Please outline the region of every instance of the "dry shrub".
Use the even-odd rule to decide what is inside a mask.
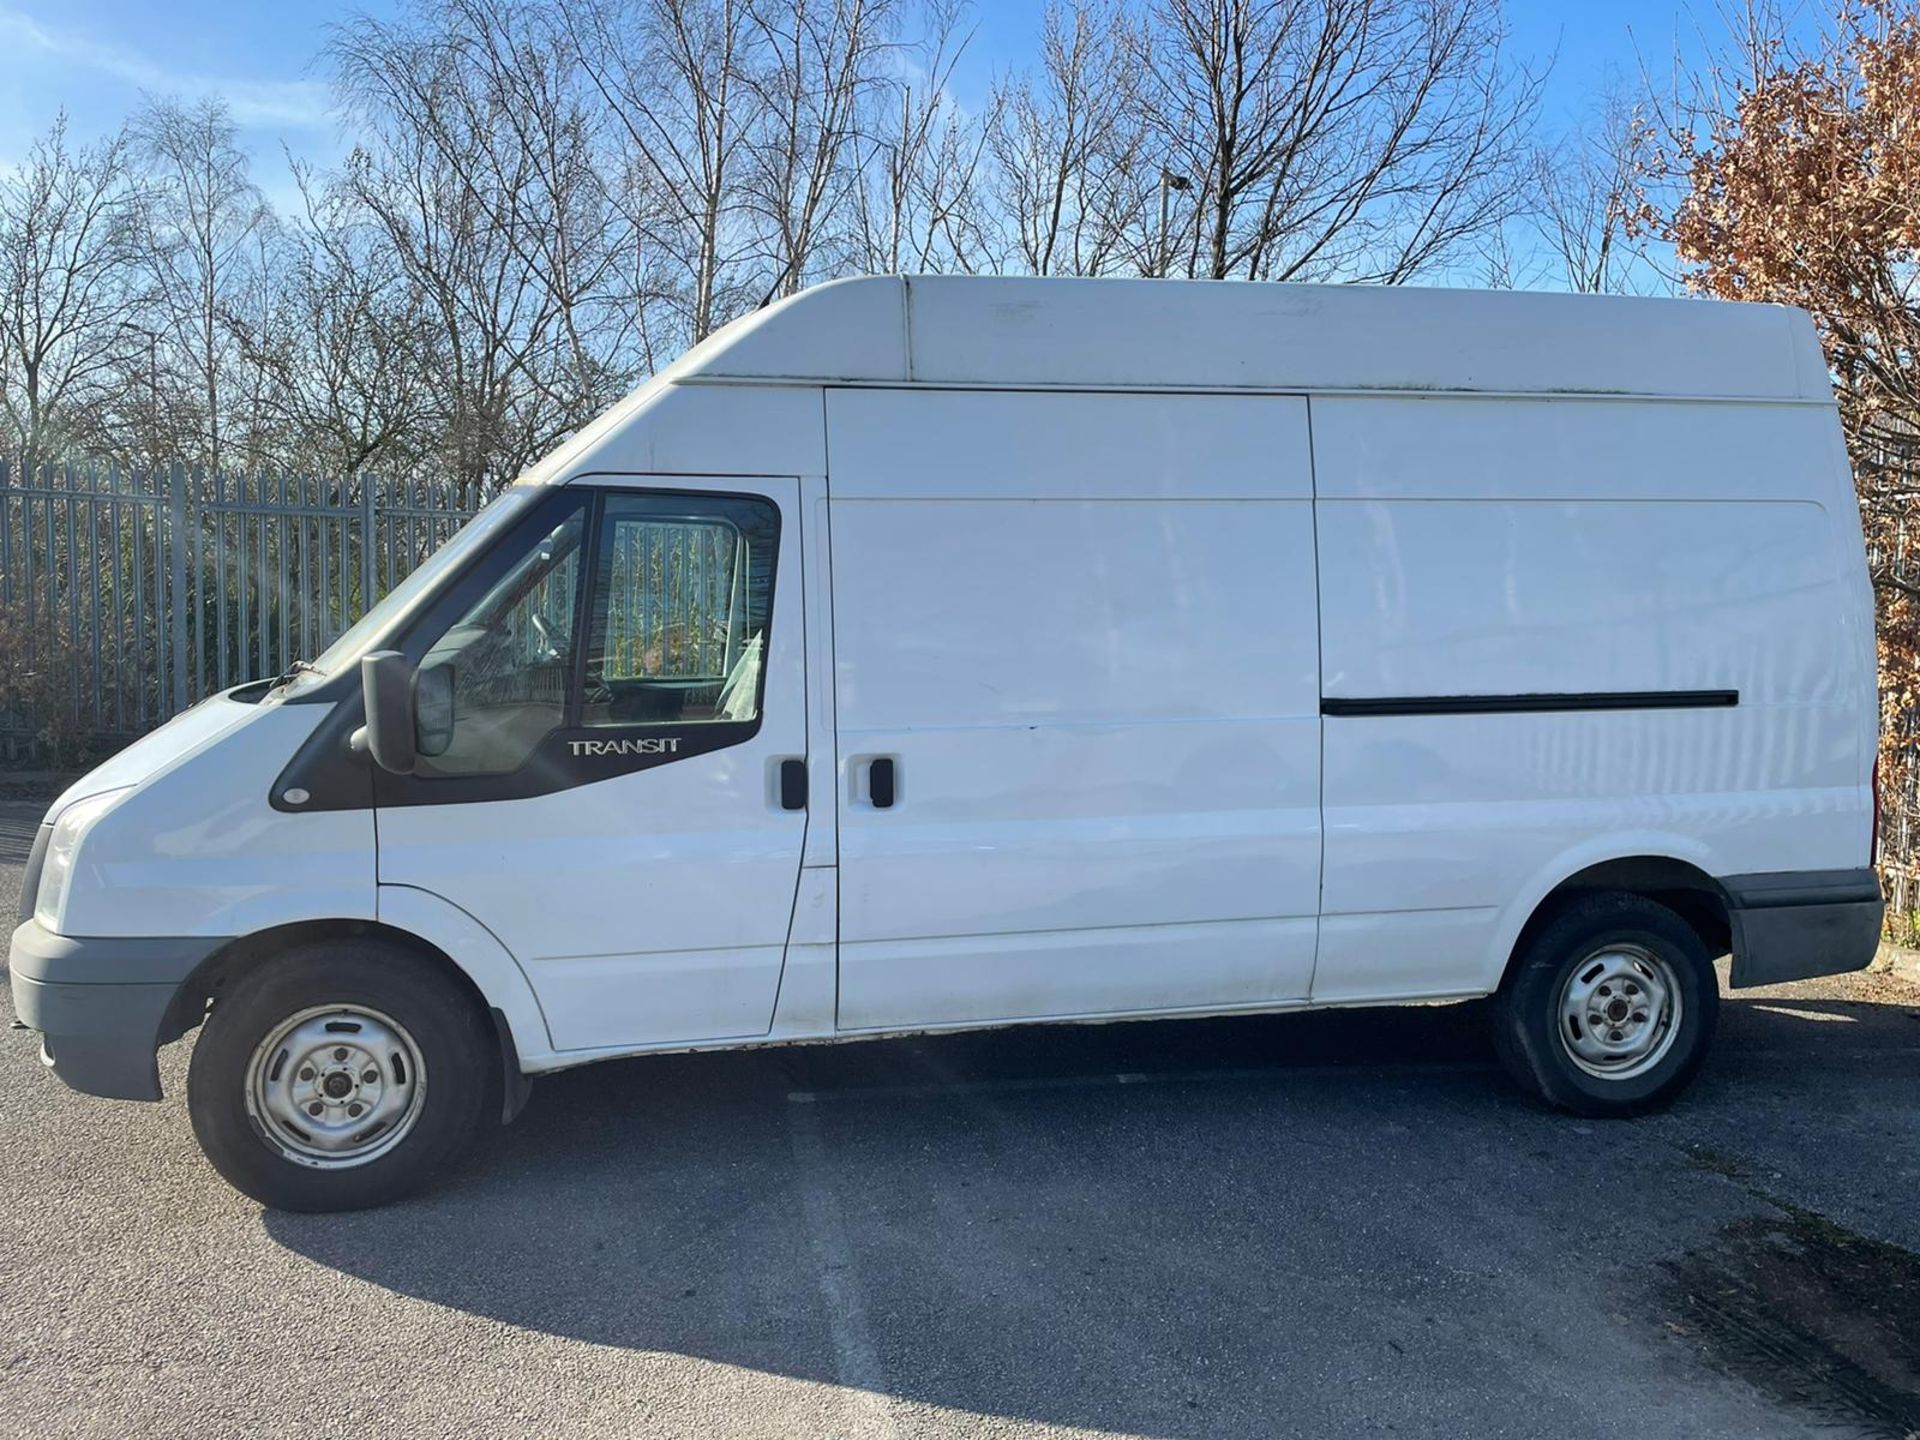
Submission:
[[[0,605],[0,762],[67,768],[78,764],[86,751],[88,736],[77,715],[72,652],[63,633],[44,623],[45,607],[31,607],[19,596]]]

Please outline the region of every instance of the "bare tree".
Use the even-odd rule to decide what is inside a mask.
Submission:
[[[1207,278],[1405,280],[1442,261],[1513,212],[1521,193],[1537,79],[1504,64],[1498,0],[1154,0],[1146,88],[1150,137],[1168,174],[1189,182],[1177,206],[1180,263],[1188,275]]]
[[[408,23],[362,19],[338,34],[332,48],[343,94],[362,136],[337,181],[340,193],[367,214],[433,323],[424,356],[446,466],[462,480],[491,481],[512,476],[605,404],[624,379],[585,338],[582,318],[598,276],[612,269],[589,250],[597,231],[590,170],[580,152],[582,121],[522,41],[481,34],[489,12],[456,3]]]
[[[862,106],[879,82],[876,72],[897,7],[895,0],[748,0],[748,19],[756,34],[756,56],[745,77],[755,94],[757,123],[749,143],[751,162],[745,181],[749,207],[764,228],[773,275],[762,300],[794,293],[815,278],[822,250],[841,209],[857,186],[857,170],[849,163]]]
[[[255,186],[231,118],[217,102],[149,104],[127,139],[75,151],[58,127],[28,165],[0,182],[0,400],[17,444],[236,464],[264,460],[352,468],[429,463],[465,481],[498,481],[530,462],[631,384],[734,317],[806,285],[851,272],[953,271],[1399,281],[1504,248],[1503,275],[1605,289],[1629,283],[1621,205],[1645,202],[1613,128],[1546,155],[1528,133],[1537,79],[1505,58],[1498,0],[1048,0],[1032,67],[1001,77],[981,105],[964,96],[970,0],[404,0],[396,15],[341,26],[326,52],[354,149],[326,174],[298,168],[302,211],[280,225]]]
[[[177,434],[175,442],[213,471],[221,465],[228,415],[223,406],[223,388],[237,367],[234,317],[256,281],[261,231],[272,228],[273,218],[251,176],[249,158],[238,148],[236,127],[223,101],[205,100],[189,105],[165,99],[150,103],[133,124],[148,171],[143,246],[158,326],[168,342],[172,361],[182,366],[195,387],[197,404]]]
[[[407,468],[430,450],[433,429],[427,377],[432,348],[423,298],[368,215],[340,190],[323,186],[304,166],[295,170],[306,213],[287,227],[271,308],[262,326],[245,334],[248,352],[268,378],[260,400],[261,411],[282,437],[281,457],[296,463],[316,463],[328,473],[350,474],[374,467]]]
[[[1146,120],[1137,87],[1144,45],[1139,26],[1120,0],[1050,0],[1042,21],[1040,69],[1000,83],[996,91],[990,142],[995,171],[995,199],[1022,268],[1034,274],[1096,275],[1122,268],[1132,257],[1129,240],[1138,234],[1146,213],[1143,152]]]
[[[488,223],[506,240],[530,281],[548,288],[566,347],[572,383],[585,396],[602,393],[609,335],[622,327],[608,315],[602,296],[621,241],[596,162],[596,109],[580,94],[561,24],[536,9],[499,0],[444,0],[443,32],[459,66],[475,83],[452,88],[447,99],[466,109],[455,126],[436,126],[430,133],[441,146],[441,157],[486,211]],[[456,142],[486,132],[492,143],[472,150]]]
[[[855,270],[882,273],[955,271],[968,274],[985,266],[990,250],[982,170],[991,125],[969,118],[952,99],[952,79],[972,36],[961,32],[962,0],[928,0],[922,13],[923,33],[902,49],[898,76],[879,88],[863,125],[862,184],[855,209],[856,228],[850,260]]]
[[[0,183],[0,414],[4,414],[9,440],[30,472],[52,448],[102,446],[123,359],[130,349],[127,327],[141,296],[134,272],[137,250],[135,195],[128,172],[129,141],[120,133],[92,146],[69,147],[64,115],[29,150],[24,163]]]
[[[1552,270],[1548,280],[1578,293],[1668,293],[1673,287],[1661,268],[1646,255],[1644,228],[1636,223],[1650,166],[1651,127],[1643,112],[1615,93],[1604,99],[1597,124],[1536,151],[1534,228]]]
[[[626,179],[627,211],[654,264],[676,272],[668,291],[678,302],[688,342],[696,342],[746,306],[740,219],[743,152],[754,128],[757,97],[743,79],[746,49],[755,33],[746,0],[578,0],[562,7],[563,22],[584,73],[624,142],[619,169]]]

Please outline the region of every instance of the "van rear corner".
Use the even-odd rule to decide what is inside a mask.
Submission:
[[[1862,970],[1871,964],[1877,954],[1884,921],[1884,903],[1877,874],[1871,866],[1857,869],[1780,872],[1725,877],[1722,883],[1727,896],[1732,945],[1731,986],[1738,989],[1765,986]]]

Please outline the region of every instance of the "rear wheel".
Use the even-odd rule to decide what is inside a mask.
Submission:
[[[244,1194],[275,1208],[308,1211],[348,1210],[386,1203],[420,1188],[464,1147],[480,1123],[493,1040],[475,1002],[435,967],[416,955],[375,942],[340,940],[303,945],[244,974],[215,1006],[193,1053],[188,1082],[189,1109],[196,1136],[214,1168]]]
[[[1539,929],[1515,960],[1493,1007],[1494,1039],[1504,1066],[1523,1087],[1554,1106],[1589,1116],[1640,1114],[1667,1104],[1691,1081],[1709,1050],[1717,1019],[1718,984],[1710,956],[1694,929],[1674,911],[1642,896],[1616,893],[1588,897],[1572,904]]]

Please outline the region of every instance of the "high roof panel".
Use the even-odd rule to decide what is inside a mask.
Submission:
[[[1643,395],[1778,400],[1831,398],[1816,338],[1804,313],[1783,307],[1718,302],[1389,287],[1283,285],[1237,282],[942,277],[868,277],[819,286],[728,326],[670,368],[666,380],[729,379],[860,383],[1282,390],[1368,389]]]

